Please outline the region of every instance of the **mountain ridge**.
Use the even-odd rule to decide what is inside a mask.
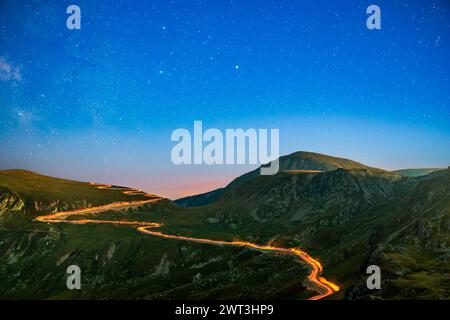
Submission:
[[[324,276],[344,288],[329,298],[368,299],[374,296],[383,299],[402,299],[407,298],[444,299],[450,297],[450,287],[445,280],[450,262],[450,170],[443,170],[417,177],[409,177],[351,162],[321,163],[323,171],[310,169],[319,167],[313,160],[305,165],[304,152],[284,167],[297,169],[282,170],[275,176],[247,176],[210,204],[185,208],[168,200],[135,207],[96,213],[94,219],[146,221],[163,223],[163,233],[228,241],[236,239],[261,244],[272,243],[281,248],[300,248],[320,259],[325,271]],[[119,201],[118,194],[132,188],[96,185],[37,176],[41,181],[19,183],[15,191],[14,182],[0,171],[0,204],[8,203],[9,207],[0,212],[0,266],[0,297],[11,298],[131,298],[140,299],[207,298],[273,298],[302,299],[312,295],[302,285],[306,273],[289,259],[242,249],[237,250],[142,237],[125,226],[94,225],[44,224],[32,220],[38,214],[57,212]],[[67,292],[61,285],[61,278],[70,264],[82,264],[87,290]],[[373,293],[365,289],[366,267],[377,263],[382,269],[382,290]],[[140,195],[121,195],[129,201]]]
[[[297,151],[279,158],[280,162],[279,173],[288,170],[330,171],[340,169],[344,169],[348,170],[353,169],[370,170],[376,172],[389,174],[389,172],[385,170],[368,166],[353,160],[312,152],[304,151]],[[260,167],[232,180],[227,186],[204,193],[181,198],[173,201],[179,205],[188,207],[206,205],[217,201],[227,192],[247,181],[255,178],[259,176]]]

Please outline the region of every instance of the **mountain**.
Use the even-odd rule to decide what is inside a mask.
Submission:
[[[166,199],[116,211],[109,210],[95,215],[95,219],[160,222],[165,224],[160,230],[168,234],[228,241],[235,239],[261,244],[269,243],[284,248],[300,248],[320,260],[324,268],[324,276],[343,288],[330,299],[448,299],[450,295],[449,273],[450,257],[450,171],[445,169],[415,178],[371,167],[349,160],[311,153],[299,152],[280,158],[282,171],[273,176],[259,176],[257,169],[234,180],[221,194],[211,192],[211,202],[197,206],[182,207]],[[10,217],[0,222],[0,298],[46,298],[207,299],[227,298],[240,299],[302,299],[312,296],[304,281],[308,271],[291,258],[242,248],[230,248],[154,237],[137,233],[135,229],[127,226],[92,224],[80,225],[43,223],[32,220],[39,212],[33,209],[23,215],[4,208],[2,215]],[[118,191],[132,189],[123,187],[103,189],[88,183],[69,181],[32,174],[36,183],[26,183],[22,172],[0,172],[0,199],[5,194],[14,194],[25,203],[56,201],[60,197],[65,199],[64,207],[71,208],[126,199],[143,195],[126,195]],[[66,267],[75,263],[82,268],[85,290],[65,290]],[[380,266],[382,275],[382,290],[368,290],[365,285],[367,277],[366,268],[374,264]],[[47,213],[61,210],[47,205]],[[28,218],[16,220],[11,217],[23,216]]]
[[[217,298],[240,299],[282,297],[293,297],[304,299],[313,294],[302,284],[309,271],[292,257],[280,257],[248,249],[207,245],[191,242],[161,239],[137,232],[136,228],[125,225],[91,223],[83,224],[53,223],[36,221],[35,217],[57,212],[102,206],[106,206],[105,210],[83,214],[83,219],[114,221],[137,221],[162,222],[167,224],[166,232],[175,234],[179,231],[187,235],[189,231],[170,229],[170,225],[176,227],[178,222],[195,224],[198,214],[175,205],[169,200],[128,187],[105,185],[54,178],[23,170],[0,170],[0,201],[1,205],[0,238],[0,299],[194,299]],[[82,290],[68,290],[66,286],[67,268],[71,265],[79,266],[82,273]],[[125,203],[117,210],[108,209],[111,203]],[[232,240],[232,236],[223,235],[223,239]],[[201,228],[192,232],[203,233]],[[77,217],[67,217],[69,221]],[[218,240],[222,235],[214,235]]]
[[[315,153],[303,151],[299,151],[285,156],[280,157],[280,171],[293,170],[316,171],[332,171],[338,169],[344,169],[351,170],[353,169],[370,170],[374,172],[385,172],[384,170],[370,167],[352,160]],[[206,205],[217,201],[226,193],[234,189],[245,182],[251,180],[260,176],[260,168],[258,168],[233,180],[233,181],[224,188],[220,188],[206,193],[182,198],[175,200],[176,204],[187,207]]]
[[[89,183],[62,179],[47,176],[24,170],[2,170],[0,173],[0,221],[5,219],[15,214],[24,216],[33,217],[39,214],[83,208],[89,206],[105,204],[113,202],[129,200],[129,196],[123,194],[123,187],[116,186],[116,189],[102,190]],[[141,194],[134,194],[133,199],[138,200],[146,198]]]
[[[183,229],[203,229],[212,235],[216,233],[234,233],[262,243],[273,238],[278,245],[288,247],[300,246],[315,256],[320,257],[329,278],[347,288],[338,297],[352,299],[369,299],[377,297],[383,299],[447,299],[450,295],[450,286],[446,278],[450,270],[450,175],[448,169],[417,178],[407,178],[361,170],[347,170],[339,169],[332,172],[292,174],[281,173],[273,177],[262,177],[246,183],[224,197],[221,201],[202,207],[204,221],[198,225],[183,225]],[[365,288],[366,268],[372,264],[380,265],[382,272],[382,290],[373,292]]]
[[[286,247],[299,246],[321,258],[329,272],[329,277],[347,288],[338,297],[350,299],[447,299],[450,295],[450,284],[444,279],[449,272],[450,242],[450,170],[440,170],[418,176],[407,176],[361,165],[355,168],[348,162],[346,168],[337,168],[329,170],[319,170],[318,164],[302,167],[292,160],[292,168],[286,165],[276,176],[259,176],[253,172],[237,179],[224,190],[219,198],[208,204],[194,209],[202,208],[203,219],[209,222],[209,226],[183,225],[185,229],[208,229],[209,234],[219,233],[234,233],[262,242],[272,239],[278,244]],[[366,269],[369,264],[377,264],[381,266],[383,274],[382,290],[373,292],[365,288]]]
[[[402,199],[401,204],[392,213],[398,216],[408,216],[404,223],[393,228],[382,238],[372,244],[373,250],[368,250],[366,265],[375,264],[381,267],[383,279],[381,289],[371,291],[362,285],[363,276],[353,285],[349,287],[346,294],[348,298],[359,299],[449,299],[450,289],[450,282],[448,277],[450,270],[450,170],[442,170],[426,175],[413,190]]]

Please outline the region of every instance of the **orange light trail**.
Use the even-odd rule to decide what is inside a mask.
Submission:
[[[162,223],[153,222],[106,220],[78,219],[80,220],[66,220],[67,217],[74,215],[80,215],[93,214],[111,210],[122,210],[132,206],[137,206],[162,200],[163,198],[134,189],[128,188],[115,188],[109,185],[90,183],[100,189],[105,189],[122,190],[122,193],[130,195],[142,195],[154,198],[145,200],[117,202],[105,205],[98,206],[75,210],[67,211],[36,217],[36,221],[51,223],[67,223],[80,225],[83,224],[100,224],[121,225],[136,226],[139,232],[157,237],[206,244],[225,246],[245,247],[260,251],[275,252],[286,255],[292,255],[298,257],[300,261],[306,262],[310,266],[311,270],[308,279],[310,283],[319,294],[309,298],[309,300],[319,300],[331,295],[335,292],[339,291],[339,286],[321,276],[323,269],[322,265],[318,260],[313,258],[307,253],[297,248],[285,248],[273,246],[270,241],[267,245],[262,245],[250,242],[237,240],[229,241],[209,239],[167,234],[149,229],[163,227]]]

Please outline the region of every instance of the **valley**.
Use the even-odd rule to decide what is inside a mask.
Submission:
[[[450,285],[448,281],[450,254],[450,176],[448,170],[425,170],[424,174],[413,177],[366,166],[354,161],[310,153],[300,152],[280,158],[280,172],[274,176],[259,176],[256,170],[238,178],[225,187],[208,193],[174,201],[127,187],[67,181],[19,171],[0,172],[0,262],[1,296],[5,298],[43,298],[62,299],[71,298],[180,299],[317,299],[446,299],[449,295]],[[83,278],[89,285],[83,290],[66,290],[65,285],[65,266],[78,263],[83,271]],[[378,264],[382,271],[382,290],[368,290],[365,285],[367,265]],[[65,188],[80,190],[85,194],[64,191],[63,198],[59,192]],[[19,181],[31,180],[37,187],[22,186]]]

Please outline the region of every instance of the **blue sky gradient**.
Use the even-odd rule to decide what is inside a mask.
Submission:
[[[134,186],[174,198],[223,186],[234,177],[252,168],[248,166],[175,166],[170,162],[171,132],[177,128],[193,128],[193,120],[202,120],[205,128],[280,128],[281,154],[305,150],[351,158],[373,166],[394,169],[409,167],[442,167],[450,164],[450,3],[444,0],[378,1],[188,1],[25,1],[3,0],[0,4],[0,169],[21,168],[61,177]],[[382,30],[366,29],[366,9],[372,2],[380,6],[382,14]],[[66,8],[73,3],[81,7],[81,30],[68,30]]]

